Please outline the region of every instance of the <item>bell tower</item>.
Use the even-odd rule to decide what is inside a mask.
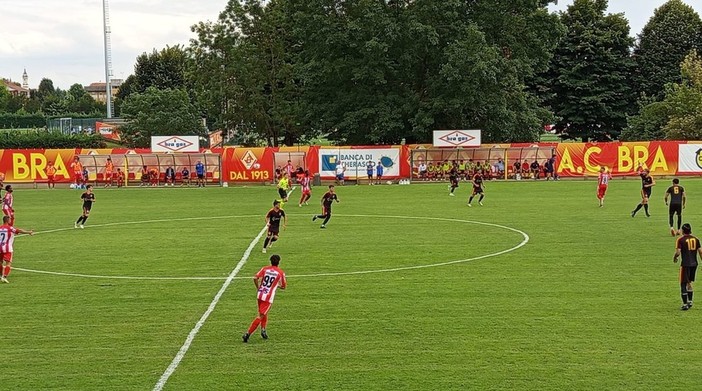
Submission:
[[[26,70],[26,68],[25,67],[22,77],[22,87],[27,90],[29,90],[28,77]]]

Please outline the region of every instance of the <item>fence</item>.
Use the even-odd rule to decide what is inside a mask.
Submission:
[[[96,128],[96,122],[102,121],[101,119],[95,118],[58,118],[47,120],[47,129],[51,131],[59,131],[65,134],[77,134],[81,133],[90,134],[94,133]]]

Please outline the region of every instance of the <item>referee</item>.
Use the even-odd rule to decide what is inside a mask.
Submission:
[[[678,258],[682,257],[680,272],[680,278],[681,296],[683,303],[681,310],[686,311],[692,307],[693,303],[693,289],[692,284],[695,280],[695,276],[698,263],[697,258],[698,252],[702,257],[702,249],[700,246],[700,240],[696,237],[692,235],[691,227],[689,223],[684,223],[682,227],[683,236],[677,239],[675,254],[672,261],[677,264]]]
[[[669,223],[671,235],[674,236],[682,234],[681,230],[682,211],[685,207],[686,199],[684,188],[679,185],[679,179],[676,178],[672,180],[673,185],[668,188],[665,195],[665,202],[666,206],[669,206]],[[677,231],[673,226],[673,218],[674,214],[677,214]],[[670,205],[668,202],[670,195]]]

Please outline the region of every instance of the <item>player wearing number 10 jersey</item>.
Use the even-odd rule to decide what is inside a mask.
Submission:
[[[281,259],[279,255],[271,255],[270,260],[271,266],[262,267],[254,277],[254,283],[257,289],[258,309],[258,315],[251,324],[248,330],[242,337],[243,342],[248,342],[250,336],[260,325],[261,329],[261,335],[263,339],[269,339],[266,331],[268,316],[267,316],[275,296],[277,288],[285,289],[287,284],[284,272],[278,267]]]
[[[604,200],[606,193],[609,181],[612,177],[610,173],[606,169],[604,166],[601,166],[598,178],[598,188],[597,197],[599,201],[599,207],[604,207]]]

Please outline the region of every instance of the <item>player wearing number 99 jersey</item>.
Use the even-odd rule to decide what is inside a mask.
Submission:
[[[285,289],[287,285],[285,274],[278,266],[281,259],[279,255],[271,255],[270,260],[271,266],[262,267],[254,277],[254,283],[257,288],[258,310],[258,315],[252,322],[247,332],[242,337],[244,343],[248,342],[250,336],[260,325],[261,329],[261,335],[263,339],[269,339],[266,330],[268,318],[267,314],[270,309],[276,293],[277,288]]]

